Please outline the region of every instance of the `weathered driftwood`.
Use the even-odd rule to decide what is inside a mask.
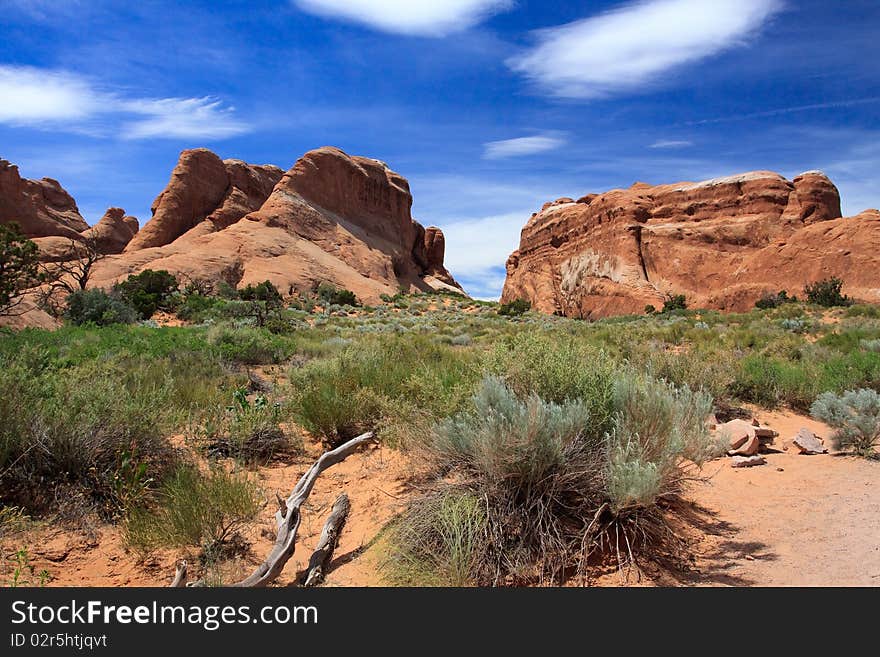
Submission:
[[[187,562],[183,560],[178,563],[174,577],[169,587],[186,587],[187,569]]]
[[[287,499],[282,502],[281,507],[275,514],[277,534],[275,544],[266,559],[245,579],[232,585],[234,587],[265,587],[277,578],[295,551],[297,531],[301,520],[301,508],[308,498],[318,477],[326,470],[344,460],[361,446],[371,441],[374,436],[373,432],[367,432],[322,455],[300,479]],[[181,579],[185,582],[185,571]]]
[[[351,507],[349,499],[346,493],[342,493],[337,499],[334,504],[320,536],[318,544],[311,557],[309,564],[302,581],[302,585],[307,587],[316,586],[323,582],[326,573],[337,545]]]

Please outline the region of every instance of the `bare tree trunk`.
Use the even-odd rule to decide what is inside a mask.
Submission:
[[[303,578],[302,585],[308,587],[315,586],[322,583],[344,527],[351,507],[349,499],[346,493],[342,493],[334,503],[331,513],[324,526],[317,546],[311,557],[308,568]]]
[[[275,515],[277,531],[277,536],[274,546],[265,560],[254,571],[250,576],[230,586],[237,587],[265,587],[274,581],[280,574],[295,551],[296,537],[301,518],[301,508],[308,498],[318,477],[326,470],[344,460],[361,446],[371,441],[374,436],[373,432],[368,432],[357,437],[330,451],[324,453],[300,479],[287,499]],[[185,580],[185,573],[180,579]],[[175,583],[179,579],[175,575]]]

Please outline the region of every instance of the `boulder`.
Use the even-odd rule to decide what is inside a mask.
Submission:
[[[761,443],[759,438],[756,435],[752,434],[738,447],[733,449],[727,453],[731,456],[753,456],[758,453],[761,447]]]
[[[827,449],[820,438],[816,436],[813,432],[806,428],[802,428],[792,440],[792,442],[798,449],[800,454],[811,455],[827,453]]]
[[[82,232],[83,237],[93,239],[99,251],[106,254],[121,253],[138,232],[139,228],[138,220],[134,217],[126,215],[124,210],[120,208],[109,208],[99,222],[94,227]]]

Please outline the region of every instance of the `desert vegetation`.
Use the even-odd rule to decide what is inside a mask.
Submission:
[[[285,297],[269,282],[236,290],[178,281],[166,273],[147,271],[109,290],[76,290],[67,298],[64,326],[53,331],[30,329],[0,333],[0,515],[6,540],[34,522],[78,523],[86,516],[119,528],[126,547],[141,559],[160,549],[186,553],[205,573],[244,549],[261,512],[275,503],[256,475],[268,464],[304,459],[306,441],[330,450],[367,431],[411,460],[417,490],[382,534],[383,575],[389,583],[487,585],[554,583],[587,577],[595,559],[610,559],[622,567],[641,560],[674,558],[688,549],[676,529],[684,483],[700,474],[700,465],[721,452],[705,421],[715,411],[721,418],[743,403],[808,411],[837,429],[836,446],[862,456],[876,455],[880,356],[880,313],[872,306],[801,301],[779,294],[751,312],[732,314],[688,308],[686,300],[671,298],[662,312],[587,322],[538,314],[522,304],[505,307],[452,294],[396,294],[367,307],[346,291],[327,285]],[[22,564],[17,582],[42,580]]]

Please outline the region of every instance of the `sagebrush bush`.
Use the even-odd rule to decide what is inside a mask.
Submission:
[[[265,329],[248,327],[235,327],[225,324],[220,324],[209,328],[207,335],[208,343],[217,347],[221,356],[227,361],[248,364],[268,364],[280,362],[291,355],[293,348],[292,344],[277,337]]]
[[[133,307],[124,301],[99,289],[78,290],[67,297],[67,307],[63,317],[72,324],[78,326],[90,324],[97,326],[106,326],[114,324],[134,324],[139,318],[139,314]]]
[[[840,395],[829,392],[824,393],[817,398],[810,410],[813,416],[837,430],[832,437],[836,449],[851,449],[859,455],[874,458],[878,457],[877,446],[880,441],[880,394],[873,390],[863,389],[847,391]]]
[[[705,422],[712,406],[711,397],[621,370],[612,394],[613,426],[607,434],[596,435],[589,404],[577,398],[557,403],[544,400],[534,393],[521,397],[498,377],[485,377],[474,397],[471,408],[436,424],[420,448],[428,466],[438,474],[433,487],[409,505],[390,531],[388,564],[391,579],[415,582],[431,579],[425,573],[454,573],[457,580],[481,585],[563,579],[567,573],[582,571],[593,550],[614,547],[631,558],[642,547],[674,539],[659,505],[672,503],[680,492],[687,462],[699,463],[716,453],[717,447],[709,437]],[[439,530],[443,505],[462,500],[480,503],[479,514],[452,514],[456,529],[451,538]]]
[[[185,464],[180,466],[163,481],[152,506],[135,508],[129,514],[123,527],[126,543],[140,552],[147,553],[160,547],[200,547],[209,558],[217,554],[227,540],[256,517],[261,507],[258,489],[244,474],[232,474],[218,466],[205,473],[191,465]]]

